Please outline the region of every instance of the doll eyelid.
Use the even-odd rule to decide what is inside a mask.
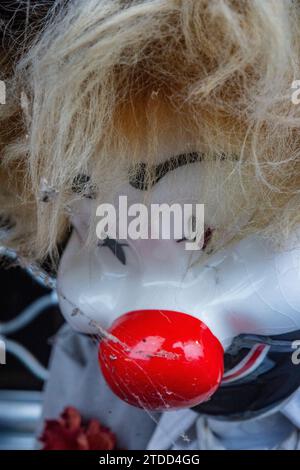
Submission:
[[[126,264],[126,256],[125,251],[123,247],[129,245],[126,243],[121,243],[116,240],[108,237],[103,240],[98,242],[98,247],[107,247],[120,262],[125,266]]]
[[[202,249],[203,250],[205,250],[210,242],[214,231],[214,228],[207,226],[209,227],[205,227],[204,238]],[[178,243],[179,243],[187,241],[188,240],[184,237],[181,239],[175,241]],[[194,238],[192,241],[193,241],[196,239]]]

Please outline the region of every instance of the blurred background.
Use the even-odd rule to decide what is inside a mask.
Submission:
[[[42,389],[48,373],[47,369],[52,346],[55,340],[55,335],[63,322],[58,306],[55,292],[37,276],[33,276],[28,269],[22,269],[5,256],[1,257],[0,278],[1,293],[0,298],[0,340],[4,341],[6,352],[6,364],[0,364],[0,450],[21,449],[33,449],[35,444],[34,437],[34,431],[41,412]]]

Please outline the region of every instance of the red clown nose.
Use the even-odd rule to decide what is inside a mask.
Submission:
[[[124,401],[134,406],[154,410],[175,409],[194,406],[209,399],[219,386],[223,373],[223,361],[224,351],[221,344],[204,323],[196,318],[180,312],[164,310],[140,310],[125,314],[117,319],[109,330],[108,338],[101,341],[99,348],[99,361],[104,376],[112,391]]]

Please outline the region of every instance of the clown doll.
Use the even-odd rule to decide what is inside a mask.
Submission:
[[[57,271],[57,293],[66,324],[56,338],[44,398],[44,419],[56,418],[66,406],[76,406],[85,418],[95,417],[115,432],[121,449],[295,449],[299,447],[300,405],[300,368],[298,354],[300,336],[299,155],[300,108],[292,102],[292,83],[300,77],[299,3],[287,0],[70,0],[39,2],[2,2],[2,80],[6,83],[7,101],[1,108],[1,185],[0,208],[3,221],[3,244],[28,261],[50,266]],[[129,208],[141,203],[147,211],[154,205],[203,205],[204,211],[202,226],[195,215],[183,216],[183,225],[194,226],[194,249],[187,250],[188,234],[150,237],[120,236],[118,228],[124,215],[118,203],[125,196]],[[105,203],[116,209],[116,230],[98,237],[99,207]]]

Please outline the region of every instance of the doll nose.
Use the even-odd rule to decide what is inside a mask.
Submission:
[[[182,312],[165,310],[136,310],[123,315],[116,320],[108,331],[108,336],[99,343],[99,360],[103,375],[113,392],[123,400],[131,405],[152,410],[166,410],[192,407],[210,399],[219,386],[223,375],[223,365],[224,351],[222,345],[204,322],[192,316]]]

